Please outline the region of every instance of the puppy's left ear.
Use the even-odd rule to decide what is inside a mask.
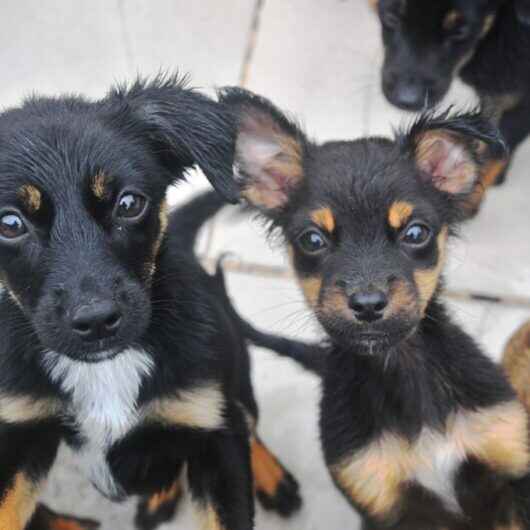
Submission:
[[[460,207],[465,210],[469,200],[478,187],[483,186],[482,179],[487,169],[493,161],[504,161],[507,156],[507,149],[498,129],[478,112],[451,115],[447,112],[440,115],[424,114],[415,122],[408,133],[401,137],[402,144],[415,161],[422,179],[429,182],[438,190],[457,200]]]
[[[239,190],[232,176],[233,157],[235,140],[235,128],[231,116],[225,106],[186,86],[186,80],[175,76],[159,76],[151,81],[138,79],[131,87],[118,87],[109,94],[107,101],[120,106],[119,115],[133,119],[124,125],[135,135],[145,135],[154,153],[176,180],[184,170],[197,164],[213,186],[223,197],[231,202],[238,202]]]

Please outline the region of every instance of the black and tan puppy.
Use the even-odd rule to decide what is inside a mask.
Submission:
[[[501,370],[483,354],[473,340],[451,321],[438,297],[448,240],[468,212],[466,204],[480,174],[483,153],[490,149],[499,156],[505,148],[495,128],[475,114],[424,116],[393,139],[376,138],[315,144],[299,128],[268,101],[238,89],[226,89],[221,100],[232,107],[239,117],[235,167],[243,196],[283,235],[305,298],[327,333],[331,346],[320,362],[306,355],[304,365],[320,372],[323,378],[320,429],[325,461],[338,488],[363,516],[365,529],[424,530],[490,530],[530,528],[530,458],[527,414]],[[293,348],[290,353],[300,361],[300,352]]]
[[[251,391],[247,348],[212,289],[210,278],[193,258],[192,245],[200,220],[189,221],[190,208],[202,214],[200,201],[169,216],[165,203],[166,187],[184,177],[186,169],[197,163],[214,186],[229,199],[235,198],[232,177],[234,130],[224,106],[186,87],[176,78],[159,79],[113,90],[104,99],[93,103],[78,97],[35,98],[0,115],[0,279],[4,288],[0,296],[0,529],[5,530],[47,530],[91,528],[94,523],[58,516],[42,505],[34,512],[40,487],[54,461],[59,442],[65,441],[77,454],[80,467],[104,496],[118,501],[128,495],[143,495],[137,518],[138,528],[146,529],[171,516],[182,491],[181,477],[184,473],[207,530],[249,530],[254,526],[250,446],[257,493],[266,506],[287,514],[300,505],[296,484],[256,436],[257,407]],[[220,208],[222,199],[209,208]]]
[[[515,150],[530,131],[530,26],[525,18],[530,9],[529,0],[443,0],[432,2],[421,0],[378,0],[377,6],[381,22],[385,56],[382,74],[383,93],[391,103],[401,108],[418,111],[437,104],[447,92],[454,77],[458,75],[477,92],[485,109],[496,119],[511,151]],[[495,182],[499,175],[503,176],[504,165],[493,165],[486,171],[483,180],[486,187]]]
[[[510,338],[503,353],[502,363],[509,379],[516,391],[519,398],[530,412],[530,320],[518,328]]]

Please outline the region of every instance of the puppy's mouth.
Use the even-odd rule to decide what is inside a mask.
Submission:
[[[353,352],[362,355],[378,355],[383,354],[410,337],[416,331],[416,322],[392,321],[383,321],[370,327],[359,325],[351,321],[343,319],[323,319],[321,322],[333,341],[346,347]]]
[[[85,363],[92,364],[110,360],[118,356],[123,350],[123,348],[114,348],[107,350],[102,351],[87,353],[83,353],[79,355],[73,356],[67,355],[74,360]]]

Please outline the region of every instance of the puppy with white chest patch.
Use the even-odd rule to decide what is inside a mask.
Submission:
[[[92,102],[77,97],[35,98],[0,115],[0,280],[4,288],[0,296],[0,529],[5,530],[95,529],[97,523],[57,514],[37,502],[40,487],[54,461],[59,443],[64,440],[76,452],[80,467],[103,495],[117,501],[129,495],[142,495],[135,524],[142,530],[152,529],[172,516],[181,497],[184,472],[206,530],[250,530],[253,526],[253,487],[265,506],[287,516],[301,506],[296,482],[259,440],[256,431],[258,411],[250,383],[249,357],[244,341],[215,294],[216,281],[201,268],[193,254],[193,244],[199,225],[225,201],[218,195],[199,199],[169,215],[164,196],[169,185],[184,178],[185,170],[197,164],[217,190],[230,201],[237,196],[232,177],[234,126],[225,106],[188,88],[176,78],[160,78],[112,90],[103,100]]]
[[[236,88],[226,89],[221,98],[238,116],[235,167],[243,197],[283,235],[297,277],[308,304],[326,332],[330,347],[305,349],[302,344],[261,333],[242,320],[239,325],[255,343],[280,350],[323,377],[319,428],[327,467],[337,487],[362,516],[365,530],[493,530],[530,528],[530,463],[528,414],[503,373],[450,318],[438,296],[449,238],[469,213],[469,203],[485,162],[484,156],[503,156],[504,145],[497,130],[478,114],[425,114],[393,139],[373,138],[318,144],[308,139],[301,129],[268,100]]]

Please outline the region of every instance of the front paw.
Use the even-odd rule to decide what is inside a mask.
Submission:
[[[179,463],[161,453],[157,455],[153,453],[133,451],[119,451],[117,452],[108,454],[108,460],[109,466],[116,481],[127,495],[148,495],[155,491],[160,491],[170,489],[175,480],[175,477],[179,475],[180,469]]]
[[[173,519],[183,494],[181,481],[178,480],[168,489],[152,495],[143,497],[138,504],[135,520],[135,525],[138,530],[153,530],[161,524]]]

